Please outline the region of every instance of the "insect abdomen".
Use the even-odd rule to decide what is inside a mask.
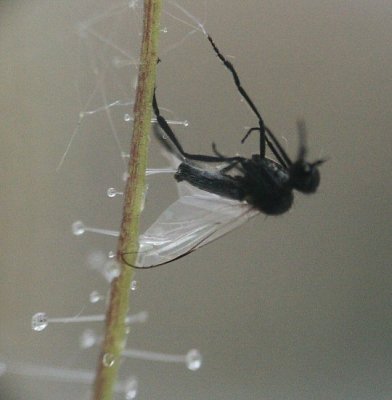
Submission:
[[[179,166],[174,178],[178,181],[185,181],[198,188],[205,191],[228,198],[241,201],[244,199],[245,195],[243,189],[238,181],[231,177],[216,173],[203,170],[195,167],[187,163],[183,163]]]

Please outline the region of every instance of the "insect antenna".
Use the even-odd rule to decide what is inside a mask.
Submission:
[[[302,119],[298,119],[297,122],[297,129],[299,137],[299,144],[298,157],[297,155],[298,160],[304,160],[307,152],[307,133],[305,121]]]

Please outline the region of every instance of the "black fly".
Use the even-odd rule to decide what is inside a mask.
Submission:
[[[214,143],[213,148],[214,156],[193,154],[185,152],[170,126],[160,112],[155,94],[153,98],[153,108],[158,124],[170,141],[162,140],[175,156],[177,171],[174,176],[179,183],[180,198],[161,214],[157,221],[140,237],[140,252],[135,268],[150,268],[171,262],[220,237],[246,221],[261,212],[268,215],[279,215],[289,210],[293,202],[293,189],[306,194],[314,193],[319,186],[320,178],[318,167],[324,160],[309,162],[305,160],[307,150],[305,125],[303,121],[297,122],[300,142],[296,161],[291,160],[273,133],[264,123],[260,113],[242,86],[234,66],[223,56],[210,36],[207,37],[216,54],[231,73],[238,90],[258,119],[258,126],[250,128],[242,140],[242,144],[252,132],[258,132],[260,141],[259,154],[254,154],[250,159],[239,156],[227,157],[218,152]],[[267,158],[265,154],[267,145],[277,161]],[[211,163],[216,168],[210,168]]]

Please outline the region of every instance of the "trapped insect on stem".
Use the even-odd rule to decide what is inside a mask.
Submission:
[[[294,161],[290,158],[270,128],[266,126],[259,111],[243,87],[234,66],[223,56],[211,37],[207,36],[213,50],[231,74],[237,89],[256,116],[258,125],[250,128],[242,140],[242,144],[254,131],[259,133],[259,153],[248,158],[240,156],[228,157],[220,153],[213,142],[212,147],[214,155],[194,154],[186,152],[166,120],[161,114],[155,91],[153,98],[153,109],[159,126],[169,140],[159,139],[170,152],[177,169],[174,177],[182,188],[179,199],[166,209],[147,231],[140,238],[139,256],[135,268],[150,268],[165,264],[182,257],[220,237],[259,213],[270,215],[279,215],[288,211],[293,203],[295,190],[307,194],[315,193],[320,183],[319,167],[325,160],[307,161],[306,129],[304,120],[298,120],[299,147],[297,157]],[[271,151],[276,160],[266,157],[267,148]]]

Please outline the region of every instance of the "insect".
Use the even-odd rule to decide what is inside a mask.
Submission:
[[[291,160],[271,130],[265,125],[260,113],[247,93],[243,88],[235,68],[222,54],[210,36],[207,36],[213,50],[232,75],[237,89],[257,117],[258,126],[250,128],[242,139],[242,144],[252,132],[259,132],[259,153],[247,158],[241,156],[227,157],[221,154],[213,143],[212,147],[214,155],[191,154],[185,151],[164,117],[160,113],[155,92],[153,98],[153,109],[159,126],[170,141],[161,139],[170,150],[177,165],[175,178],[179,183],[180,198],[169,206],[139,239],[140,246],[135,268],[151,268],[166,264],[184,256],[222,236],[258,214],[275,215],[283,214],[292,207],[294,190],[307,194],[314,193],[319,186],[320,176],[318,168],[325,160],[310,162],[305,160],[307,150],[305,125],[303,121],[297,121],[299,137],[299,151],[295,161]],[[266,157],[267,146],[275,157],[276,161]]]

